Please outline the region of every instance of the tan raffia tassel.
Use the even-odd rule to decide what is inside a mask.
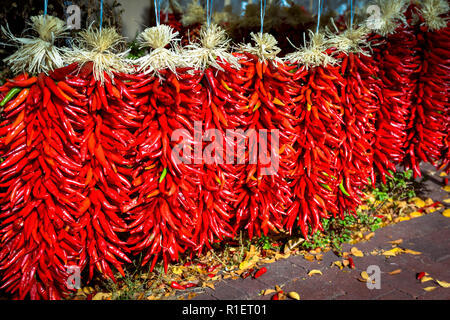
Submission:
[[[332,47],[336,48],[337,52],[343,52],[347,54],[351,52],[354,53],[360,53],[365,55],[369,55],[370,45],[368,38],[370,31],[366,26],[362,26],[357,28],[349,28],[344,31],[340,33],[338,29],[335,24],[333,19],[331,19],[332,24],[335,29],[336,33],[332,32],[326,27],[327,47]]]
[[[139,69],[138,70],[146,74],[151,73],[157,73],[159,70],[168,69],[176,74],[176,68],[186,66],[180,52],[181,50],[178,44],[180,39],[176,37],[180,34],[171,27],[167,25],[158,25],[160,26],[151,27],[146,29],[138,36],[137,41],[140,43],[141,47],[146,47],[150,48],[150,52],[148,54],[138,58],[135,62]],[[169,44],[171,48],[166,48]]]
[[[131,73],[133,70],[130,61],[125,58],[129,51],[119,52],[118,53],[117,46],[124,42],[123,37],[118,34],[114,28],[93,29],[92,24],[88,29],[79,33],[79,38],[75,39],[73,48],[69,50],[66,50],[66,60],[70,63],[77,62],[81,66],[88,62],[93,62],[93,72],[94,78],[102,83],[104,82],[104,71],[113,79],[113,72]]]
[[[198,0],[192,0],[192,2],[188,4],[187,8],[182,17],[181,22],[184,26],[188,26],[193,24],[200,23],[200,24],[204,23],[206,17],[204,8],[198,3]]]
[[[256,34],[252,32],[250,35],[255,45],[249,44],[241,44],[239,47],[239,51],[243,52],[247,52],[251,54],[256,55],[260,61],[272,60],[270,61],[282,63],[282,60],[276,55],[282,50],[277,46],[278,42],[271,34],[265,33],[256,33]]]
[[[17,51],[3,60],[8,64],[13,72],[17,74],[26,72],[30,74],[37,74],[43,72],[47,73],[52,70],[64,66],[64,62],[62,49],[55,46],[55,41],[64,36],[67,30],[65,23],[56,17],[45,15],[31,17],[30,28],[38,34],[38,37],[27,37],[19,38],[14,36],[8,28],[1,27],[3,32],[15,45],[19,47]]]
[[[424,19],[424,25],[426,25],[430,31],[434,31],[438,30],[447,26],[448,18],[440,16],[448,13],[450,9],[447,0],[423,0],[421,3],[421,8],[418,10]]]
[[[374,4],[380,8],[380,16],[376,18],[376,21],[374,21],[374,31],[382,36],[386,36],[395,32],[396,29],[399,24],[402,23],[406,25],[408,23],[404,14],[408,6],[409,1],[405,0],[376,0]]]
[[[238,69],[240,65],[238,61],[238,58],[228,51],[230,42],[231,40],[228,38],[224,29],[217,25],[212,23],[209,27],[207,25],[203,25],[200,31],[199,43],[191,43],[184,48],[183,55],[185,58],[185,63],[199,70],[205,70],[207,67],[211,66],[219,70],[224,71],[224,70],[217,62],[222,62],[230,64],[234,68]]]
[[[311,39],[308,45],[305,41],[303,48],[298,48],[293,46],[298,50],[285,56],[284,59],[287,62],[294,63],[298,63],[304,65],[307,69],[316,67],[320,66],[335,65],[338,61],[333,57],[325,52],[328,48],[326,39],[324,34],[318,33],[313,33],[310,29]]]

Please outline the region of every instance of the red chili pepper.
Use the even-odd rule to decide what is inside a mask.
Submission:
[[[420,280],[426,275],[425,272],[420,272],[416,274],[416,279],[419,280]]]
[[[348,258],[349,262],[349,267],[353,269],[355,269],[355,265],[353,260],[352,257],[350,257]]]
[[[267,272],[267,268],[265,267],[263,267],[259,269],[253,276],[254,279],[258,278],[263,275],[263,274]]]

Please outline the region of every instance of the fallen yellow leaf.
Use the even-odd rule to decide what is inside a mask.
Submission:
[[[403,250],[404,253],[406,253],[414,255],[419,255],[422,253],[420,252],[408,249]]]
[[[204,286],[208,287],[214,290],[215,290],[215,287],[213,283],[211,282],[207,282],[203,284],[205,285]]]
[[[403,252],[403,249],[396,247],[392,249],[384,252],[383,253],[384,256],[396,256],[398,254]]]
[[[396,245],[401,244],[403,241],[403,239],[397,239],[399,240],[389,241],[387,242],[394,245]]]
[[[448,175],[444,172],[441,172],[440,175],[442,177],[444,177]]]
[[[433,278],[431,277],[425,276],[421,279],[421,283],[422,283],[433,280]]]
[[[305,259],[311,262],[312,262],[316,259],[315,258],[313,255],[309,254],[305,254],[304,257]]]
[[[294,291],[290,292],[289,291],[288,295],[291,299],[298,300],[300,300],[300,297],[298,293],[296,292],[292,292]]]
[[[401,269],[398,269],[394,270],[388,273],[391,275],[395,275],[401,273],[402,270]]]
[[[428,292],[433,290],[437,288],[438,287],[433,286],[429,286],[431,287],[427,287],[423,289]]]
[[[450,198],[446,199],[444,199],[443,202],[448,203],[450,203]]]
[[[365,240],[370,240],[375,234],[376,233],[372,232],[366,235],[365,234],[365,238],[364,236]]]
[[[184,272],[183,271],[181,267],[174,267],[172,270],[173,273],[179,275],[180,275]]]
[[[411,198],[411,199],[416,206],[420,208],[424,207],[426,205],[425,201],[424,201],[421,199],[417,197],[413,197],[415,198]]]
[[[362,279],[366,280],[370,277],[369,276],[366,271],[362,271],[361,274]]]
[[[442,287],[446,288],[450,288],[450,283],[443,281],[436,280],[437,283]]]
[[[445,185],[447,186],[442,187],[443,190],[447,192],[450,192],[450,185]]]
[[[93,298],[91,299],[94,300],[108,300],[106,299],[111,298],[112,294],[110,293],[97,292],[99,293],[95,294]]]
[[[407,221],[411,219],[410,217],[399,217],[395,219],[395,222],[398,222]]]
[[[351,250],[352,255],[354,255],[356,257],[362,257],[365,255],[361,252],[363,251],[361,251],[355,247],[352,247]]]
[[[444,210],[442,214],[444,214],[442,215],[448,218],[450,218],[450,209],[445,209],[447,210]]]
[[[408,215],[412,218],[414,218],[419,217],[423,215],[421,212],[416,211],[411,213]]]
[[[322,272],[320,270],[314,269],[312,270],[308,273],[308,276],[311,276],[315,274],[319,274],[322,275]]]
[[[268,295],[276,292],[276,290],[272,289],[265,289],[267,290],[263,290],[262,293],[264,295]]]
[[[83,287],[82,290],[84,293],[88,295],[88,294],[92,294],[94,291],[95,290],[91,287],[87,286],[88,287]]]

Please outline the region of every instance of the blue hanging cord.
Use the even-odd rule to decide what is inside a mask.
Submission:
[[[207,20],[207,24],[208,28],[210,27],[212,14],[213,10],[213,0],[206,0],[206,8]]]
[[[266,0],[261,0],[260,11],[260,17],[261,23],[260,30],[261,36],[263,33],[264,20],[266,9]]]
[[[210,20],[209,13],[209,9],[210,3],[209,5],[209,0],[206,0],[206,16],[208,29],[210,26]]]
[[[160,13],[161,1],[159,0],[154,0],[155,11],[156,25],[159,26],[160,24]]]
[[[353,0],[350,0],[350,28],[354,27],[353,26],[354,13]]]
[[[47,14],[48,0],[44,0],[44,18]]]
[[[103,12],[103,0],[100,0],[100,24],[99,29],[101,32],[102,28]]]
[[[317,20],[316,33],[320,32],[319,31],[320,20],[321,14],[321,5],[322,1],[320,0],[318,0],[318,11]]]

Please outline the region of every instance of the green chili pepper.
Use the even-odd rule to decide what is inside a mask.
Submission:
[[[17,87],[14,87],[9,91],[0,103],[1,108],[2,107],[5,106],[7,102],[8,102],[16,95],[21,91],[21,88]]]
[[[329,176],[326,172],[322,172],[323,175],[327,177],[330,177],[330,174]],[[331,178],[336,179],[336,177],[332,175],[331,174]]]
[[[167,168],[164,168],[162,173],[159,179],[159,183],[161,183],[164,179],[167,173]]]
[[[343,179],[339,185],[339,187],[343,194],[347,196],[351,196],[350,195],[345,189],[343,183]]]
[[[332,190],[328,184],[320,183],[319,184],[327,190],[329,191],[333,191]]]

